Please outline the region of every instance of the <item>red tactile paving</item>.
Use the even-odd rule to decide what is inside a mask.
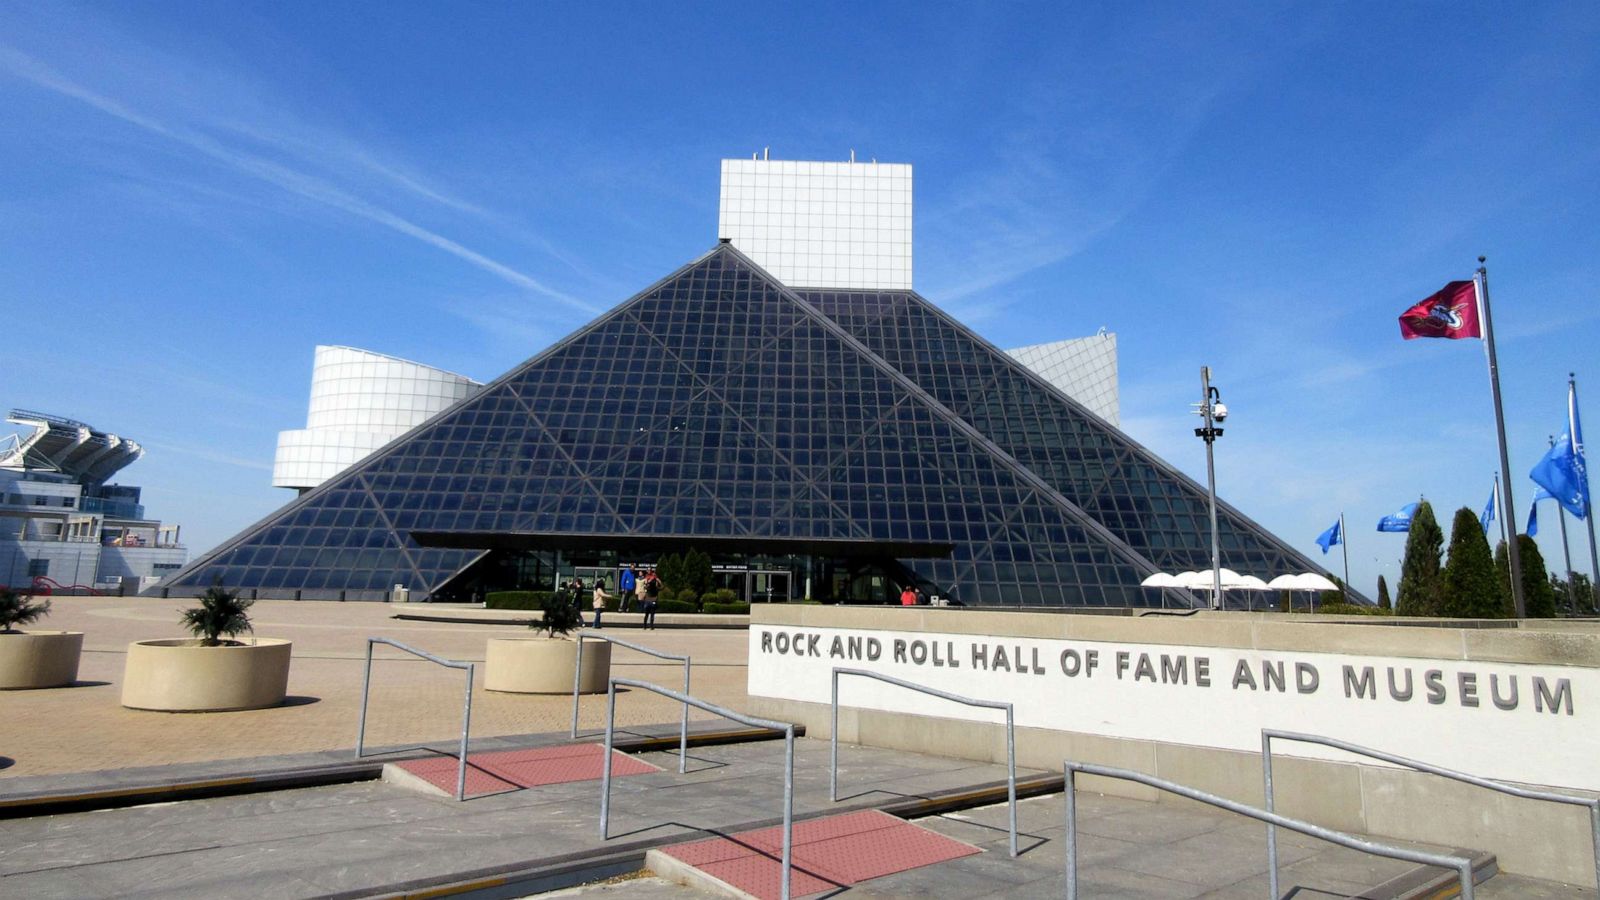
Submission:
[[[791,893],[795,898],[830,891],[871,879],[982,852],[977,848],[881,812],[870,810],[794,823]],[[781,894],[782,830],[780,826],[666,847],[663,852],[755,897],[776,898]]]
[[[513,750],[468,754],[466,796],[476,796],[542,785],[601,779],[605,750],[600,744],[576,744],[525,750]],[[455,793],[459,769],[457,758],[448,755],[398,762],[396,766],[451,795]],[[612,772],[614,777],[645,774],[661,769],[613,749]]]

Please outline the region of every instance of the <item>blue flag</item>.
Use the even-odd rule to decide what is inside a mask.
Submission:
[[[1342,537],[1340,523],[1336,521],[1331,527],[1324,532],[1316,539],[1316,543],[1322,548],[1322,552],[1326,555],[1332,546],[1342,543]]]
[[[1590,501],[1584,449],[1575,395],[1575,387],[1569,384],[1569,417],[1568,428],[1530,473],[1532,480],[1545,489],[1567,510],[1579,518],[1587,518]]]
[[[1420,503],[1410,503],[1397,512],[1391,515],[1383,517],[1379,522],[1377,528],[1378,532],[1409,532],[1412,519]]]
[[[1537,505],[1540,500],[1555,499],[1543,486],[1536,486],[1528,520],[1528,525],[1525,531],[1531,537],[1538,534],[1537,514]]]
[[[1490,529],[1490,524],[1495,520],[1495,512],[1497,504],[1497,489],[1492,488],[1491,495],[1480,517],[1480,523],[1487,537]]]

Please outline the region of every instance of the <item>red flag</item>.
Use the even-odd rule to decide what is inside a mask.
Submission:
[[[1403,338],[1407,340],[1422,337],[1456,339],[1481,337],[1476,289],[1474,281],[1452,281],[1438,292],[1405,311],[1398,319]]]

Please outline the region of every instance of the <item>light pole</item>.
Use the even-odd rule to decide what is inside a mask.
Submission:
[[[1214,593],[1213,598],[1213,609],[1223,609],[1223,601],[1221,580],[1213,444],[1216,438],[1222,436],[1224,430],[1217,426],[1226,419],[1228,412],[1226,405],[1221,402],[1218,390],[1210,384],[1210,371],[1208,366],[1201,366],[1202,400],[1195,412],[1203,418],[1204,427],[1194,429],[1196,436],[1202,438],[1206,444],[1212,565]]]

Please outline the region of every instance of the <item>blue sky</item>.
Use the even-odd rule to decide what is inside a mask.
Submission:
[[[1355,585],[1370,593],[1380,571],[1395,581],[1404,537],[1373,532],[1377,518],[1424,494],[1442,511],[1484,506],[1498,463],[1484,357],[1478,342],[1400,341],[1395,316],[1488,254],[1519,521],[1532,494],[1525,476],[1563,421],[1566,372],[1577,371],[1591,428],[1600,428],[1600,292],[1593,269],[1600,245],[1600,8],[1590,4],[552,4],[7,4],[0,12],[0,302],[9,350],[0,403],[76,417],[143,442],[149,452],[123,479],[143,486],[151,514],[182,524],[196,554],[290,499],[269,482],[276,432],[303,426],[314,344],[353,344],[489,380],[715,243],[718,160],[770,147],[775,159],[873,158],[915,164],[916,287],[1002,347],[1117,331],[1125,430],[1201,480],[1205,458],[1187,411],[1207,363],[1233,412],[1217,458],[1220,495],[1314,556],[1316,535],[1345,511]],[[1559,566],[1553,507],[1545,504],[1544,555]],[[1587,570],[1587,547],[1574,536],[1574,565]]]

